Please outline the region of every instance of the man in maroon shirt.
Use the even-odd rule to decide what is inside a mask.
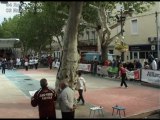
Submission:
[[[124,83],[125,88],[127,88],[128,87],[125,81],[126,79],[126,74],[127,70],[124,65],[125,64],[120,64],[120,68],[121,82],[120,87],[122,87]]]
[[[57,98],[57,96],[56,92],[52,89],[46,86],[48,85],[48,84],[46,79],[44,78],[40,80],[40,83],[41,87],[34,95],[31,99],[31,105],[34,107],[38,106],[39,110],[39,115],[40,119],[56,119],[55,105],[54,101],[55,102]]]

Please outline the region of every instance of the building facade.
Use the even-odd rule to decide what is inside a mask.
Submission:
[[[125,61],[132,61],[136,59],[138,59],[142,62],[148,58],[148,53],[151,52],[155,58],[158,58],[158,52],[160,55],[160,53],[158,50],[158,39],[156,38],[160,38],[160,28],[159,30],[160,24],[160,2],[155,2],[157,3],[153,6],[152,6],[150,10],[144,13],[136,15],[131,16],[133,17],[126,18],[125,24],[124,27],[124,42],[128,44],[129,48],[129,50],[128,51],[124,53]],[[118,54],[120,55],[121,53],[114,49],[114,40],[110,45],[110,49],[114,51],[114,54]],[[117,28],[117,32],[118,31],[121,29]]]
[[[131,17],[127,17],[125,21],[124,30],[125,32],[123,33],[124,39],[124,41],[129,47],[128,51],[124,53],[124,61],[132,61],[136,59],[138,59],[142,62],[148,58],[148,53],[150,52],[155,56],[153,57],[158,58],[158,53],[160,54],[160,52],[158,52],[158,48],[157,36],[159,36],[158,38],[160,39],[160,2],[156,2],[156,4],[150,8],[150,10],[144,13],[138,14],[133,14],[133,16]],[[79,34],[78,39],[78,47],[81,53],[92,51],[100,52],[99,45],[100,44],[98,38],[97,32],[96,32],[95,28],[87,28],[81,33],[83,34]],[[108,52],[112,54],[119,55],[121,55],[121,52],[117,51],[115,48],[115,40],[113,40],[113,42],[109,45]],[[111,33],[111,37],[116,35],[116,34],[120,32],[121,28],[121,26],[119,26],[114,29],[113,29]],[[157,13],[157,18],[156,15],[156,11]]]

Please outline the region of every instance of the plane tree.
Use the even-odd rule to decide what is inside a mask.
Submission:
[[[78,33],[78,28],[81,16],[82,9],[83,5],[83,2],[79,2],[79,1],[77,2],[66,2],[66,3],[69,7],[69,16],[67,21],[66,28],[64,32],[63,45],[63,50],[61,62],[59,69],[57,73],[57,77],[55,85],[56,91],[59,87],[59,83],[63,80],[66,79],[68,82],[71,88],[74,88],[75,82],[76,84],[77,76],[78,64],[79,58],[79,54],[77,49],[78,43],[77,37]]]
[[[113,30],[119,26],[122,25],[122,27],[122,29],[126,21],[122,21],[122,24],[119,22],[117,22],[116,16],[117,12],[115,11],[117,4],[122,5],[123,5],[125,11],[123,12],[122,16],[130,17],[132,15],[132,11],[135,14],[146,12],[154,3],[154,2],[137,1],[125,2],[115,2],[110,1],[108,2],[88,2],[84,8],[83,11],[82,16],[83,14],[83,24],[89,27],[95,28],[97,32],[98,36],[98,39],[100,43],[100,47],[102,56],[102,62],[104,62],[108,57],[107,55],[108,51],[108,47],[113,40],[117,37],[120,37],[122,34],[123,30],[118,33],[114,35],[113,34]],[[135,10],[133,11],[130,10]]]

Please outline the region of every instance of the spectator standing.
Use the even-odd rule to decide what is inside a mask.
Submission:
[[[95,58],[93,62],[93,74],[96,75],[97,71],[97,66],[99,63],[96,57]]]
[[[33,58],[30,58],[29,61],[29,65],[31,69],[33,69],[34,63],[34,62]]]
[[[1,64],[2,70],[2,74],[5,74],[6,65],[6,61],[7,60],[3,59]]]
[[[142,67],[142,63],[141,65],[140,60],[137,60],[135,63],[135,68],[137,69],[141,69]]]
[[[59,96],[58,95],[58,100],[62,115],[62,119],[74,119],[74,117],[76,106],[74,103],[74,97],[75,99],[74,94],[74,92],[68,85],[67,81],[65,80],[61,82],[60,85],[61,90]]]
[[[25,70],[28,71],[28,63],[29,65],[28,60],[26,57],[25,61],[24,66],[25,64]]]
[[[14,66],[12,57],[10,60],[10,69],[13,70]]]
[[[144,64],[144,69],[149,69],[149,65],[147,61],[145,61]]]
[[[20,58],[17,58],[16,61],[16,68],[20,68],[19,67],[21,64]]]
[[[131,61],[130,61],[127,66],[127,68],[129,71],[133,71],[134,69],[134,63]]]
[[[153,70],[157,70],[157,63],[155,59],[154,59],[151,64],[152,71]]]
[[[51,71],[52,68],[52,63],[53,61],[51,56],[48,56],[48,64]]]
[[[41,88],[37,91],[31,99],[31,105],[34,107],[38,106],[39,114],[40,119],[56,119],[55,103],[56,99],[57,99],[57,95],[54,89],[48,87],[48,84],[46,79],[44,78],[40,80],[40,84]]]
[[[104,62],[104,66],[109,66],[110,62],[109,64],[109,60],[106,59]]]
[[[35,69],[39,68],[38,67],[38,58],[35,58],[34,62],[35,64]]]
[[[152,67],[151,64],[154,59],[154,57],[151,53],[151,51],[148,56],[148,61],[150,68]]]

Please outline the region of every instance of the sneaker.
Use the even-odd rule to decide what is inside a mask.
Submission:
[[[125,88],[129,88],[127,87],[129,86],[125,87]]]

